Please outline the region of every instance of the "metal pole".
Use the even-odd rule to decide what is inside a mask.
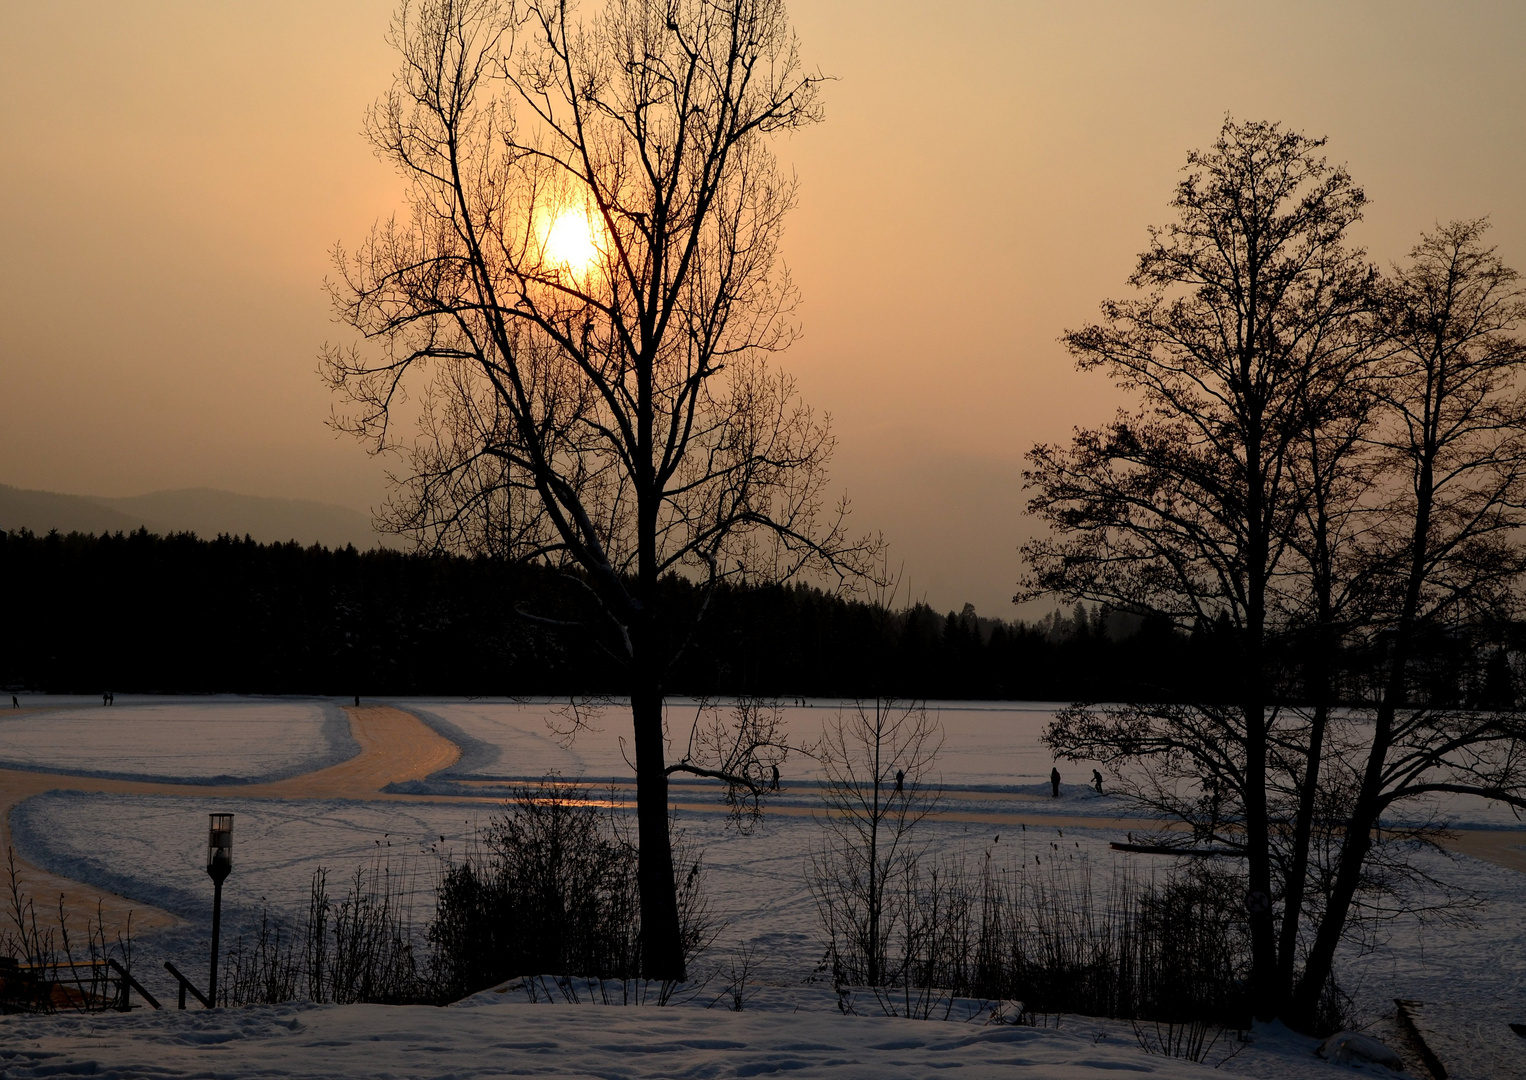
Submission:
[[[214,877],[214,905],[212,925],[211,952],[208,998],[213,1008],[217,1006],[217,986],[220,928],[220,914],[222,881],[221,877]]]
[[[214,883],[214,901],[208,998],[206,1007],[214,1009],[217,1005],[217,981],[219,961],[221,892],[223,883],[231,871],[232,834],[233,818],[232,813],[211,813],[209,817],[209,831],[207,871]]]

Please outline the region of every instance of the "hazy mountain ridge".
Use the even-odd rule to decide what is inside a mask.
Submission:
[[[159,534],[190,531],[208,539],[222,533],[246,535],[265,543],[295,540],[305,545],[318,543],[332,548],[352,544],[362,549],[378,546],[401,547],[399,540],[376,533],[369,516],[346,507],[309,500],[253,496],[209,488],[192,488],[158,491],[131,497],[84,496],[18,488],[0,484],[0,529],[15,531],[24,528],[43,535],[54,528],[61,532],[108,533],[132,531],[142,527]]]

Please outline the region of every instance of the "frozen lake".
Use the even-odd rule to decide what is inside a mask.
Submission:
[[[575,717],[565,702],[504,702],[410,699],[397,703],[464,747],[462,761],[442,775],[450,777],[518,780],[538,778],[552,772],[594,780],[627,779],[634,775],[628,762],[630,716],[624,703],[613,703],[588,712],[585,725],[569,740]],[[1053,703],[997,702],[928,702],[925,709],[941,723],[945,737],[937,765],[945,783],[963,786],[991,786],[1005,789],[1047,786],[1053,760],[1039,738],[1060,705]],[[820,739],[823,725],[840,711],[855,708],[851,701],[812,701],[803,705],[783,704],[776,708],[791,746],[808,747]],[[679,698],[667,702],[669,760],[682,754],[701,707],[698,701]],[[783,768],[788,781],[819,780],[819,766],[806,754],[794,754]],[[1070,763],[1062,769],[1080,782],[1090,777],[1091,763]],[[724,717],[729,707],[717,706]]]
[[[554,773],[594,781],[627,780],[628,717],[618,703],[608,707],[570,742],[556,732],[568,723],[564,707],[547,702],[410,699],[395,702],[462,747],[461,761],[419,785],[422,794],[409,801],[284,800],[240,797],[236,789],[217,799],[54,791],[26,800],[11,815],[15,842],[22,856],[47,869],[171,911],[187,920],[185,926],[144,937],[139,947],[196,965],[205,954],[211,888],[204,870],[206,813],[235,813],[235,870],[226,890],[227,934],[248,930],[264,907],[290,918],[305,910],[311,874],[326,867],[331,895],[341,895],[355,869],[385,865],[414,891],[416,925],[426,924],[441,856],[461,851],[510,786]],[[330,702],[238,699],[122,699],[110,709],[84,702],[0,719],[0,762],[33,769],[190,782],[249,781],[317,769],[356,752],[339,708]],[[1039,738],[1055,707],[1040,703],[931,703],[946,736],[939,762],[949,817],[925,821],[920,834],[935,852],[992,856],[1011,866],[1059,866],[1103,883],[1119,869],[1145,874],[1165,868],[1166,860],[1117,854],[1107,846],[1121,831],[1041,822],[1044,814],[1111,817],[1119,807],[1081,783],[1090,767],[1064,762],[1065,797],[1047,799],[1050,759]],[[699,781],[678,787],[679,826],[704,852],[714,910],[727,923],[709,959],[723,964],[734,948],[752,944],[762,959],[759,976],[778,986],[797,986],[811,974],[822,949],[805,871],[823,831],[812,815],[818,773],[811,757],[790,757],[776,811],[747,836],[728,825],[715,786]],[[1343,983],[1366,1013],[1382,1012],[1396,995],[1458,1002],[1526,999],[1526,902],[1517,873],[1477,860],[1425,852],[1415,856],[1427,870],[1472,890],[1486,902],[1469,924],[1395,923],[1373,949],[1351,946],[1343,960]],[[813,702],[783,706],[782,719],[793,744],[809,745],[844,702]],[[670,746],[681,748],[695,714],[695,702],[677,701],[669,709]],[[1494,807],[1456,805],[1448,810],[1476,824],[1506,824]]]
[[[552,775],[598,783],[633,781],[628,705],[619,701],[574,713],[565,700],[509,701],[409,698],[395,702],[461,748],[461,761],[405,791],[448,795],[505,793],[514,785]],[[968,813],[1021,807],[1023,814],[1117,815],[1128,811],[1112,797],[1099,798],[1089,784],[1095,761],[1055,761],[1040,739],[1061,703],[936,701],[925,704],[944,732],[936,771],[945,789],[944,809]],[[853,701],[815,700],[776,706],[790,745],[805,751],[792,753],[780,769],[784,788],[775,805],[813,806],[821,769],[808,750],[821,738],[823,727],[842,711],[855,708]],[[1506,805],[1467,796],[1439,796],[1403,804],[1394,817],[1415,821],[1441,820],[1469,828],[1523,828],[1523,822]],[[677,697],[668,702],[666,720],[669,762],[682,755],[703,703]],[[679,798],[699,798],[713,786],[679,775],[672,779]],[[1063,799],[1050,801],[1050,769],[1061,771]],[[709,706],[725,715],[728,705]]]
[[[425,781],[394,789],[419,794],[506,794],[516,785],[553,775],[597,783],[628,784],[634,780],[628,707],[622,701],[574,713],[564,701],[509,702],[451,699],[408,699],[395,703],[463,749],[460,761]],[[941,726],[943,740],[934,772],[944,789],[943,810],[971,814],[1012,810],[1019,804],[1028,814],[1113,815],[1123,810],[1115,799],[1099,797],[1089,784],[1093,762],[1061,762],[1063,798],[1050,800],[1049,772],[1057,765],[1039,739],[1060,705],[1049,703],[929,702],[925,709]],[[773,806],[802,809],[818,806],[821,769],[810,750],[822,737],[824,726],[856,706],[850,701],[817,700],[775,706],[782,731],[793,749],[781,766],[782,791],[769,800]],[[673,699],[668,702],[666,721],[668,761],[682,757],[696,724],[717,713],[726,718],[730,705],[707,706],[691,699]],[[676,773],[672,779],[675,799],[689,806],[715,797],[715,784]]]
[[[115,705],[65,703],[37,711],[0,712],[0,767],[94,776],[190,783],[243,783],[273,780],[308,772],[342,761],[358,752],[342,709],[327,701],[217,698],[125,698]],[[28,704],[53,702],[29,698]]]

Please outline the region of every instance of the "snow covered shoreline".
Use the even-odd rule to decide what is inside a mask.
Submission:
[[[705,1009],[538,1004],[508,1001],[475,1008],[291,1005],[208,1011],[0,1018],[0,1074],[11,1080],[61,1076],[293,1078],[455,1078],[506,1076],[660,1078],[685,1077],[747,1077],[783,1072],[803,1080],[923,1078],[955,1067],[963,1080],[1030,1077],[1052,1080],[1088,1080],[1121,1072],[1184,1080],[1213,1074],[1207,1066],[1146,1055],[1117,1036],[1049,1029],[839,1015],[834,1012],[729,1012]]]

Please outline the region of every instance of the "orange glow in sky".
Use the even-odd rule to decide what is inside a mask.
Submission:
[[[595,238],[596,231],[588,214],[580,208],[569,208],[561,211],[552,220],[546,232],[544,250],[547,261],[559,268],[564,268],[576,275],[584,274],[600,257],[600,250]]]
[[[1132,297],[1127,281],[1154,225],[1166,225],[1188,150],[1210,146],[1227,114],[1331,139],[1325,151],[1373,200],[1352,239],[1385,267],[1439,221],[1490,215],[1501,259],[1526,271],[1526,63],[1526,4],[1489,0],[1359,0],[1207,5],[1199,0],[972,0],[949,6],[898,0],[788,0],[804,69],[826,73],[824,123],[770,144],[785,177],[799,179],[779,255],[802,301],[784,320],[802,331],[792,348],[771,358],[834,428],[831,496],[851,499],[850,531],[884,532],[908,598],[1012,618],[1019,545],[1036,527],[1025,512],[1024,453],[1036,442],[1068,442],[1073,427],[1103,425],[1124,402],[1104,375],[1077,371],[1059,336],[1096,318],[1100,301]],[[388,464],[327,426],[335,399],[314,372],[324,343],[347,345],[322,282],[335,279],[334,244],[355,250],[377,222],[409,221],[400,178],[375,158],[358,128],[399,72],[386,32],[400,0],[104,3],[5,3],[0,31],[0,485],[112,497],[194,486],[334,503],[365,512],[386,500]],[[579,199],[549,202],[526,238],[548,273],[580,280],[611,253],[603,222]],[[550,180],[534,197],[569,199]],[[580,0],[584,18],[604,5]]]

